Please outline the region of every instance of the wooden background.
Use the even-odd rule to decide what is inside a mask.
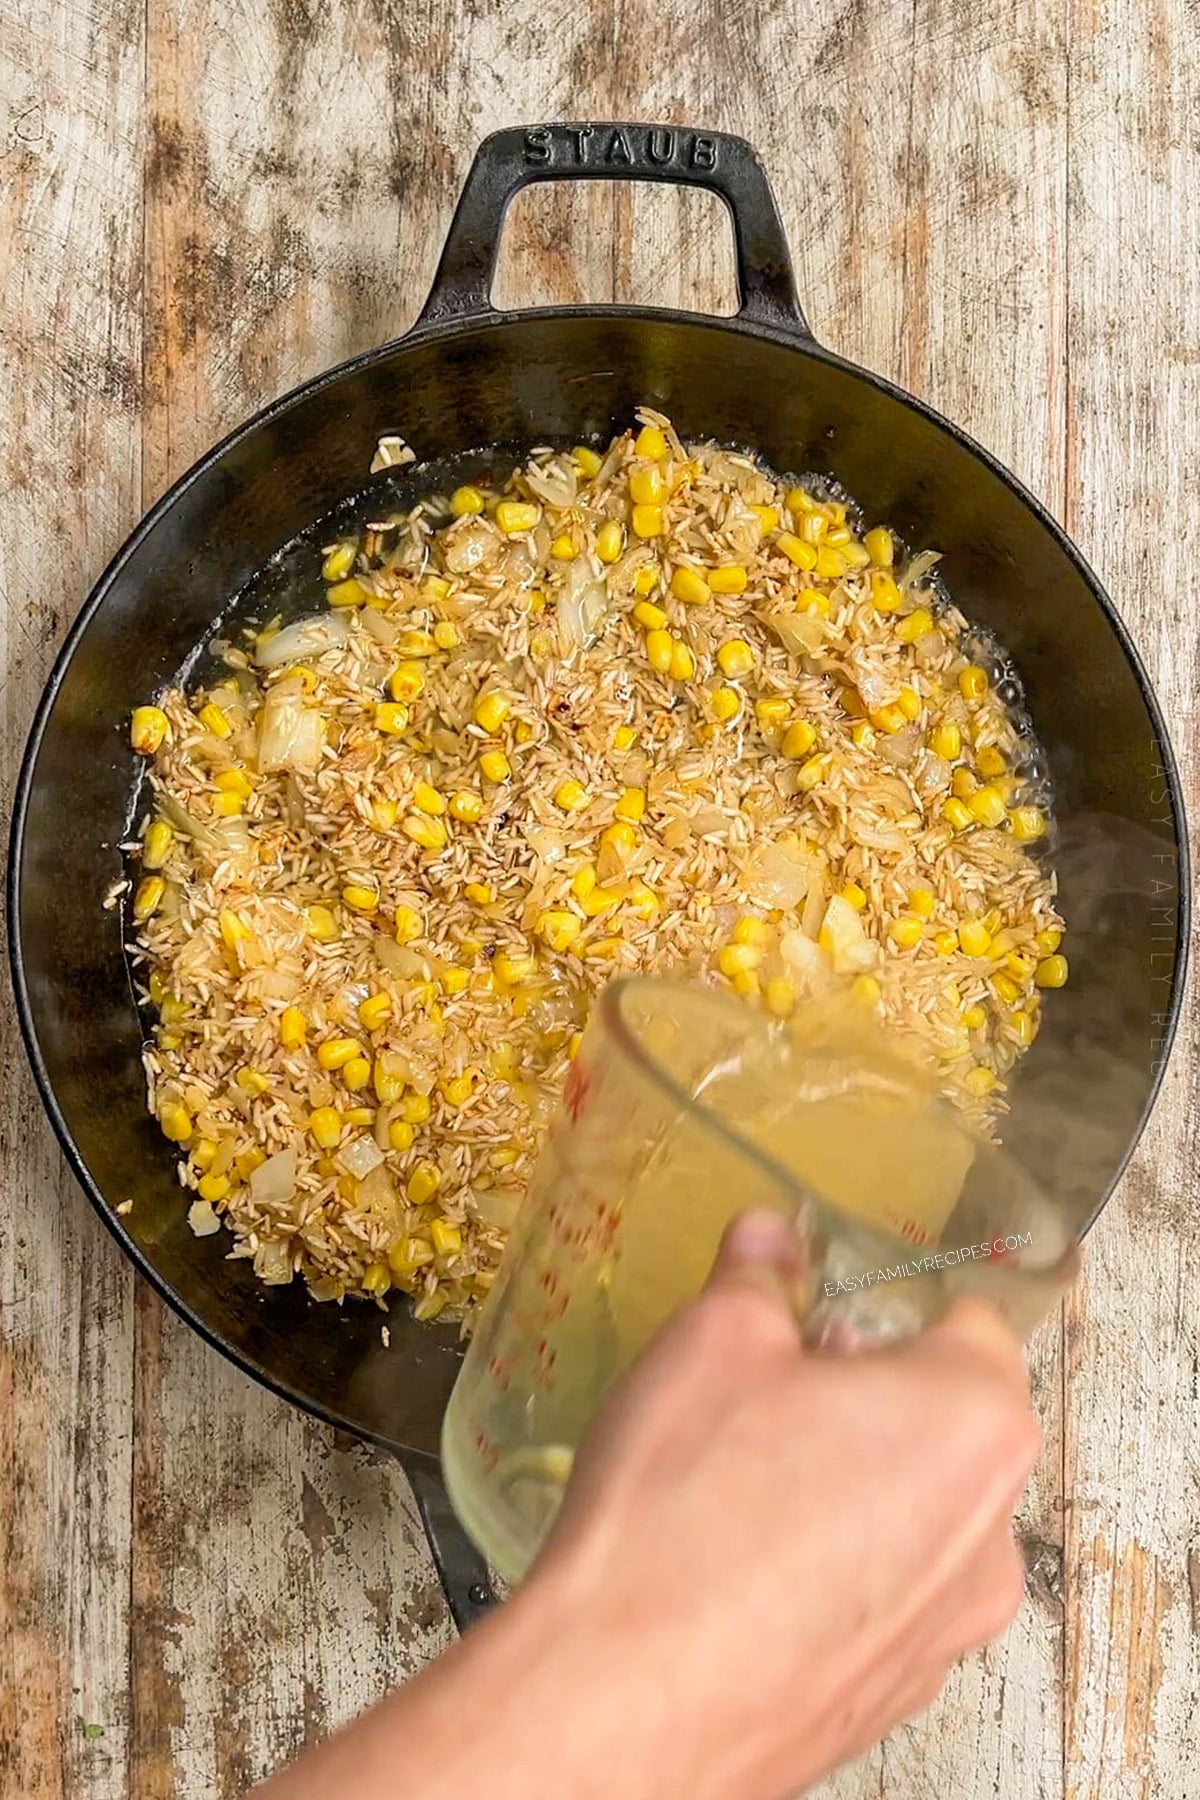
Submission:
[[[777,186],[810,319],[824,341],[905,384],[962,422],[1047,500],[1109,583],[1159,684],[1197,806],[1197,422],[1200,410],[1200,16],[1193,0],[829,0],[757,5],[720,0],[463,0],[17,0],[0,21],[0,581],[2,790],[5,797],[51,656],[94,578],[141,513],[203,449],[269,396],[404,329],[422,300],[463,172],[478,138],[500,123],[592,115],[685,121],[744,132],[759,146]],[[7,1800],[233,1800],[251,1780],[403,1678],[448,1641],[449,1630],[401,1474],[382,1457],[337,1441],[228,1369],[139,1287],[65,1173],[32,1091],[5,998],[0,1096],[0,1794]],[[1200,1793],[1197,1277],[1195,1011],[1152,1127],[1092,1242],[1086,1285],[1033,1351],[1047,1449],[1023,1512],[1030,1598],[1007,1640],[958,1672],[932,1714],[823,1787],[822,1799],[1175,1800]],[[717,204],[699,196],[595,188],[526,195],[512,218],[502,288],[507,300],[616,299],[729,308],[731,258]]]

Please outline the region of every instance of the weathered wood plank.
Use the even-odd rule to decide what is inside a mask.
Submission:
[[[1123,1188],[1092,1236],[1088,1285],[1070,1307],[1066,1433],[1067,1563],[1071,1584],[1067,1644],[1066,1786],[1069,1799],[1142,1800],[1200,1791],[1200,1759],[1194,1725],[1200,1642],[1196,1597],[1200,1406],[1195,1305],[1200,1249],[1196,1194],[1198,1100],[1194,988],[1175,1061],[1153,1123]],[[1167,710],[1195,818],[1200,770],[1198,615],[1190,553],[1198,512],[1188,452],[1200,403],[1200,283],[1194,250],[1200,228],[1200,23],[1193,8],[1103,0],[1075,11],[1071,35],[1070,396],[1069,524],[1109,585],[1150,667]]]
[[[129,5],[80,5],[69,22],[53,0],[32,0],[0,23],[0,227],[5,352],[0,363],[0,807],[5,813],[33,708],[56,645],[138,505],[141,230],[138,153],[142,73],[141,11]],[[0,1765],[0,1791],[30,1800],[117,1800],[127,1793],[127,1629],[132,1332],[130,1272],[67,1174],[34,1096],[5,983],[0,998]]]

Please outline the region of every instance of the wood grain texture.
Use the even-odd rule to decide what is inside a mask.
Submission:
[[[761,149],[781,200],[806,310],[821,340],[910,387],[968,427],[1062,516],[1116,595],[1159,684],[1194,797],[1200,766],[1200,611],[1189,561],[1200,515],[1191,463],[1200,398],[1200,19],[1189,0],[1075,0],[1065,9],[1023,0],[816,0],[804,9],[679,0],[400,6],[393,0],[24,1],[0,22],[0,418],[0,734],[7,796],[37,692],[70,616],[139,513],[212,441],[272,394],[405,328],[423,299],[462,176],[481,135],[515,119],[620,115],[741,130]],[[52,1800],[234,1800],[254,1778],[403,1678],[448,1641],[449,1629],[402,1475],[382,1456],[346,1444],[245,1382],[138,1289],[72,1186],[37,1110],[5,1001],[0,1056],[0,1796]],[[1030,1601],[1006,1641],[958,1671],[934,1712],[822,1786],[820,1800],[1173,1800],[1200,1790],[1191,1714],[1200,1677],[1195,1012],[1151,1130],[1092,1242],[1086,1285],[1033,1349],[1046,1449],[1020,1518]],[[512,210],[496,290],[503,303],[624,298],[726,311],[733,288],[729,233],[705,196],[597,185],[532,191]]]

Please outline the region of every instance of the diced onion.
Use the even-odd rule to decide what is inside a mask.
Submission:
[[[253,1264],[256,1275],[265,1285],[285,1285],[291,1282],[293,1275],[290,1249],[285,1243],[269,1242],[260,1245],[254,1254]]]
[[[574,468],[565,458],[562,463],[553,463],[549,466],[529,464],[524,471],[524,478],[528,486],[536,495],[550,506],[564,509],[574,505],[577,492],[577,480]]]
[[[273,692],[267,696],[260,716],[257,764],[260,772],[265,773],[279,769],[315,770],[319,764],[324,743],[324,718],[319,710],[304,705],[298,695]]]
[[[504,1231],[510,1230],[515,1221],[520,1204],[520,1195],[516,1190],[504,1188],[476,1188],[471,1191],[472,1209],[485,1224]]]
[[[198,1198],[189,1208],[187,1216],[187,1223],[193,1234],[198,1237],[206,1237],[218,1233],[221,1228],[221,1221],[209,1202]]]
[[[350,626],[346,611],[338,609],[300,619],[257,642],[254,659],[261,668],[274,668],[293,662],[310,661],[330,650],[344,646],[349,638]]]
[[[371,607],[364,607],[359,615],[363,629],[378,643],[384,646],[390,646],[394,644],[401,630],[401,622],[385,617],[378,609]]]
[[[340,1150],[335,1160],[342,1169],[356,1180],[362,1181],[383,1163],[383,1154],[371,1136],[364,1134],[354,1139]]]
[[[400,944],[390,938],[381,936],[375,939],[373,947],[378,961],[389,972],[402,978],[427,979],[430,972],[427,960],[409,946]]]
[[[605,580],[592,575],[586,559],[580,558],[567,565],[567,574],[557,607],[560,643],[563,655],[568,656],[587,647],[597,634],[606,614],[608,603],[608,588]]]
[[[743,885],[748,896],[760,905],[788,910],[798,905],[807,893],[813,871],[814,859],[797,838],[784,838],[759,847],[747,862],[743,875]]]

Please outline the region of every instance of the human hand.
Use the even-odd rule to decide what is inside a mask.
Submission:
[[[555,1531],[520,1599],[570,1638],[566,1654],[598,1706],[623,1719],[640,1786],[610,1767],[608,1791],[703,1800],[778,1800],[865,1749],[933,1699],[954,1662],[1006,1628],[1021,1602],[1024,1570],[1010,1530],[1012,1509],[1035,1461],[1039,1440],[1019,1344],[986,1304],[957,1300],[941,1322],[903,1345],[843,1355],[804,1352],[790,1298],[799,1252],[782,1219],[754,1213],[731,1228],[706,1292],[662,1334],[612,1396],[581,1451]]]

